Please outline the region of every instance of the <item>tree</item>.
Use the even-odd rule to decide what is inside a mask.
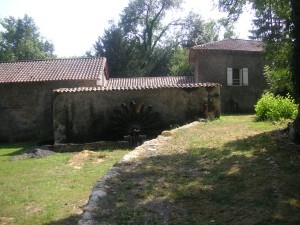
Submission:
[[[194,72],[194,67],[193,65],[189,63],[189,58],[188,60],[189,54],[189,49],[181,46],[178,46],[174,52],[170,60],[170,75],[175,76],[179,76],[177,75],[184,76],[192,76]]]
[[[129,4],[123,11],[121,15],[120,25],[123,29],[125,34],[125,38],[130,41],[134,48],[134,53],[137,57],[139,72],[140,74],[135,75],[143,75],[145,74],[154,75],[154,68],[158,66],[156,63],[169,57],[169,55],[165,49],[166,35],[170,28],[179,24],[180,20],[176,19],[170,21],[165,24],[163,22],[168,11],[174,10],[178,9],[182,1],[180,0],[131,0]]]
[[[181,45],[185,47],[189,48],[193,46],[202,44],[218,40],[219,36],[220,28],[219,23],[213,20],[205,21],[204,21],[201,16],[193,12],[190,12],[187,16],[187,17],[183,19],[181,29],[179,33],[178,31],[178,39]]]
[[[291,0],[291,13],[292,31],[291,35],[294,40],[293,44],[292,59],[291,68],[292,66],[292,79],[294,86],[294,95],[296,100],[299,105],[298,109],[298,113],[297,117],[294,122],[293,125],[295,133],[294,132],[293,138],[295,142],[300,143],[300,63],[299,65],[300,59],[300,1],[298,0]]]
[[[276,94],[284,96],[292,92],[293,87],[292,83],[291,66],[292,42],[290,32],[291,15],[290,2],[289,0],[276,1],[274,0],[269,0],[267,1],[254,1],[255,7],[255,15],[256,17],[253,21],[254,26],[255,24],[256,29],[252,31],[252,38],[262,39],[266,44],[266,61],[269,65],[265,66],[265,75],[271,91]]]
[[[5,61],[25,60],[32,59],[37,59],[54,58],[55,56],[53,55],[54,47],[52,43],[44,39],[40,34],[36,25],[31,17],[26,15],[21,19],[16,19],[13,17],[8,17],[0,20],[0,24],[3,31],[0,32],[0,60]]]
[[[291,94],[293,91],[292,77],[291,62],[292,45],[291,41],[287,41],[282,43],[274,44],[269,43],[266,47],[266,62],[268,63],[264,68],[264,74],[266,78],[270,91],[276,95],[286,96],[287,94]]]
[[[222,18],[218,20],[219,26],[225,28],[225,31],[223,37],[225,39],[235,38],[234,39],[238,38],[238,36],[234,31],[234,22],[232,21],[228,21],[228,19]]]
[[[96,52],[96,56],[105,56],[109,63],[110,69],[110,73],[115,77],[129,76],[132,68],[130,60],[133,58],[134,50],[134,46],[129,45],[130,40],[124,39],[125,34],[123,30],[119,27],[111,22],[111,27],[105,31],[103,36],[98,38],[98,41],[95,43],[94,48]]]
[[[190,47],[196,44],[202,44],[217,39],[218,35],[217,23],[210,21],[206,24],[198,14],[191,13],[184,18],[167,16],[173,14],[180,9],[181,0],[131,0],[120,16],[120,20],[117,24],[111,23],[110,27],[106,30],[103,36],[99,38],[94,47],[97,56],[106,56],[109,62],[112,76],[149,76],[166,75],[170,74],[169,62],[175,50],[181,45],[186,47]]]

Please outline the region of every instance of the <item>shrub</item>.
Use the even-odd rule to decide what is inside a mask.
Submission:
[[[294,103],[294,101],[290,95],[288,95],[285,97],[280,96],[276,96],[270,92],[266,92],[258,101],[255,107],[256,117],[257,115],[258,120],[269,120],[276,121],[284,119],[292,119],[292,120],[296,118],[298,107],[298,105]]]

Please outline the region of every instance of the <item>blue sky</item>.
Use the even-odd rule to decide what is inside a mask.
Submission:
[[[86,51],[91,49],[96,40],[103,34],[104,29],[108,27],[108,21],[112,19],[118,20],[119,16],[123,9],[128,4],[129,0],[78,0],[0,0],[0,18],[10,16],[17,17],[23,17],[25,13],[32,17],[39,28],[42,35],[53,43],[55,47],[55,54],[59,57],[79,56],[83,55]],[[213,0],[186,0],[183,6],[185,11],[193,10],[202,15],[205,20],[211,18],[216,19],[222,16],[213,6]],[[247,12],[241,19],[237,25],[236,32],[240,38],[245,38],[249,35],[247,31],[251,28],[251,15]]]

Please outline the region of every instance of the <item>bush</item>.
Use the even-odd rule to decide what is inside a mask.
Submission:
[[[255,107],[256,116],[257,116],[259,120],[269,120],[276,121],[284,119],[292,119],[292,120],[296,118],[298,107],[298,105],[294,103],[294,101],[290,95],[288,95],[285,97],[280,96],[276,96],[272,93],[266,92],[258,101]]]

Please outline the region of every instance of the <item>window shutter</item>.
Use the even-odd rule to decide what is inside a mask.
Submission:
[[[239,85],[242,86],[243,84],[243,69],[239,69]]]
[[[228,86],[232,86],[233,82],[232,75],[232,68],[227,68],[227,84]]]
[[[242,72],[243,80],[242,78],[243,84],[244,86],[248,86],[249,82],[248,81],[248,68],[243,68],[243,74]]]

